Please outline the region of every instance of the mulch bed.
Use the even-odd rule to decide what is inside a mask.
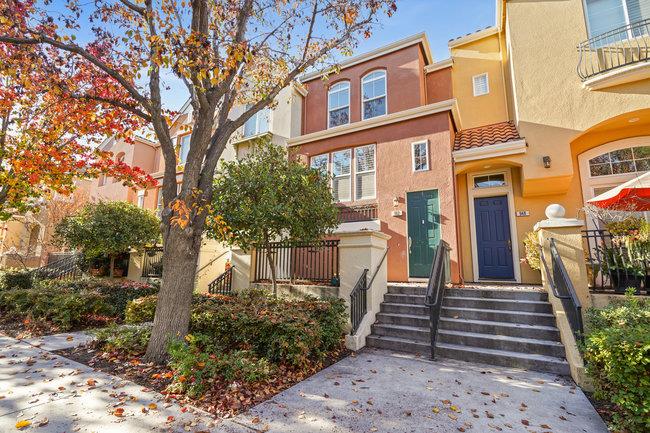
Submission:
[[[267,380],[254,383],[240,382],[229,382],[222,380],[215,381],[213,388],[199,399],[192,399],[184,395],[170,393],[165,390],[172,381],[173,373],[167,366],[142,361],[141,355],[135,356],[119,352],[105,352],[92,345],[57,351],[57,354],[89,366],[97,370],[131,381],[148,389],[156,391],[164,395],[170,400],[176,400],[180,405],[188,404],[206,411],[220,418],[228,418],[245,411],[346,357],[350,352],[343,347],[323,362],[311,365],[302,369],[286,366],[279,366],[275,375]]]
[[[104,327],[111,323],[115,323],[117,319],[106,316],[99,316],[99,315],[88,317],[84,319],[84,326],[63,330],[55,324],[51,322],[43,320],[36,320],[22,319],[14,317],[7,317],[0,313],[0,333],[16,339],[23,339],[43,336],[66,332],[75,332],[90,329]]]

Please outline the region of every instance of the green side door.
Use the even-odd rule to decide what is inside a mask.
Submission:
[[[431,270],[431,266],[433,261],[434,251],[440,240],[440,223],[438,190],[427,190],[429,191],[407,192],[407,214],[408,236],[409,266],[409,277],[418,278],[428,278]]]

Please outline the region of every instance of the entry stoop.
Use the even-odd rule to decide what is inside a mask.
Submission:
[[[525,290],[513,287],[494,288],[466,287],[446,289],[442,307],[436,344],[436,356],[472,362],[519,368],[565,375],[570,375],[569,366],[564,357],[565,353],[546,292],[531,289]],[[366,340],[369,346],[430,356],[430,330],[429,309],[424,305],[426,287],[414,285],[389,285],[376,322],[372,327],[372,333]]]

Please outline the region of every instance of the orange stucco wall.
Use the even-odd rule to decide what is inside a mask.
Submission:
[[[452,83],[452,68],[451,67],[428,73],[426,76],[426,103],[428,104],[448,100],[453,98]]]
[[[449,113],[445,112],[397,123],[312,142],[292,149],[292,153],[305,161],[311,156],[346,148],[376,143],[376,199],[346,203],[347,206],[368,203],[377,203],[382,232],[390,234],[388,260],[388,280],[393,281],[408,281],[408,249],[406,193],[411,192],[435,189],[439,191],[442,238],[449,243],[452,249],[452,274],[455,281],[459,279],[459,272],[455,199],[454,198],[454,179],[451,155],[451,145],[453,138]],[[430,171],[414,173],[412,167],[411,143],[425,139],[429,141]],[[391,216],[392,210],[402,210],[402,216]],[[399,201],[398,208],[393,207],[394,197]]]
[[[374,69],[385,69],[387,73],[387,103],[388,113],[393,113],[420,106],[425,97],[423,94],[424,88],[423,62],[420,45],[413,45],[394,52],[342,70],[338,74],[330,76],[328,80],[316,79],[304,83],[308,91],[303,107],[303,135],[327,129],[328,91],[329,87],[338,82],[346,80],[350,82],[350,123],[361,121],[361,78]]]

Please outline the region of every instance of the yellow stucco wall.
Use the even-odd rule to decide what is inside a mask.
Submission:
[[[500,41],[497,33],[493,35],[474,42],[467,43],[450,49],[453,61],[452,74],[452,83],[454,96],[457,100],[462,123],[462,129],[466,129],[501,122],[508,120],[501,56]],[[481,96],[473,96],[473,77],[488,72],[489,93]]]

